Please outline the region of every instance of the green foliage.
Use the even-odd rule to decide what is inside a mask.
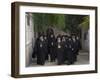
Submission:
[[[85,16],[87,17],[84,17],[82,23],[81,23],[78,25],[84,29],[84,30],[88,30],[89,28],[89,16]]]
[[[42,30],[42,18],[41,14],[37,13],[39,14],[35,14],[33,15],[33,19],[34,23],[33,21],[35,27],[34,28],[36,32],[37,32],[41,30]]]
[[[65,30],[70,32],[71,33],[77,33],[77,35],[80,29],[78,25],[82,22],[82,18],[85,16],[79,15],[66,15],[65,18],[65,22],[66,26],[65,24]]]
[[[71,15],[59,14],[55,14],[41,13],[33,13],[33,19],[34,23],[33,21],[35,28],[34,26],[35,32],[45,32],[46,31],[48,27],[55,27],[59,29],[65,31],[63,32],[68,32],[69,31],[71,33],[75,33],[80,34],[80,28],[82,28],[78,26],[83,26],[84,28],[88,28],[89,24],[89,17],[88,16],[78,15]]]
[[[61,14],[55,15],[57,17],[56,20],[56,27],[62,30],[64,30],[65,26],[65,15]]]
[[[46,14],[38,13],[34,13],[33,16],[34,24],[36,33],[37,32],[44,31],[49,27],[56,27],[62,30],[64,29],[65,25],[65,18],[63,14]]]

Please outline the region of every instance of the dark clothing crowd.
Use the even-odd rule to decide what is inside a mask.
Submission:
[[[70,36],[65,35],[61,35],[59,34],[56,38],[53,31],[51,28],[49,30],[48,28],[45,36],[43,33],[38,35],[38,36],[35,42],[34,49],[32,54],[32,58],[36,58],[37,62],[37,64],[42,65],[46,64],[45,63],[45,61],[55,62],[56,61],[58,65],[61,65],[66,63],[64,62],[68,62],[65,64],[71,65],[69,64],[74,64],[75,61],[77,61],[77,56],[79,53],[80,45],[80,41],[78,36],[74,35]]]

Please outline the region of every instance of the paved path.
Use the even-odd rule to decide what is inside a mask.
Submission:
[[[77,57],[77,61],[73,64],[71,65],[80,65],[89,64],[89,57],[88,53],[84,52],[83,52],[79,53],[79,55]],[[54,65],[52,66],[57,65],[57,62],[51,62],[47,61],[46,60],[45,65],[42,66],[51,66]],[[31,65],[30,63],[30,67],[34,66],[37,67],[35,66],[39,66],[41,65],[37,65],[35,60]],[[67,64],[62,64],[65,65]]]

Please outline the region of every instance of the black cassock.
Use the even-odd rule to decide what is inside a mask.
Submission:
[[[45,60],[48,60],[48,43],[47,39],[43,39],[45,40],[45,47],[46,51],[45,56]]]
[[[46,60],[48,60],[48,55],[52,56],[53,55],[49,53],[53,52],[51,51],[52,49],[51,44],[52,40],[51,39],[51,35],[54,35],[54,32],[52,28],[48,28],[46,32],[47,36],[47,48],[48,52],[47,53]],[[50,58],[52,59],[54,58]],[[51,61],[52,61],[53,60],[51,60]]]
[[[74,58],[73,49],[73,44],[72,40],[70,41],[68,41],[68,45],[67,56],[68,64],[72,64],[74,62]]]
[[[59,43],[59,42],[56,43],[56,47],[57,59],[57,64],[59,65],[63,64],[63,55],[64,57],[63,52],[64,51],[62,42]]]
[[[44,41],[42,41],[38,40],[37,45],[37,64],[44,65],[45,63],[45,56],[47,52],[46,46],[46,42]]]
[[[67,60],[68,52],[68,41],[67,40],[61,43],[63,43],[63,61],[66,61]]]
[[[73,57],[74,59],[72,60],[76,61],[77,59],[77,51],[78,47],[76,39],[74,42],[72,39],[72,47]]]
[[[50,58],[51,62],[54,61],[55,61],[56,55],[55,48],[56,40],[55,42],[55,37],[54,34],[52,38],[50,38],[49,42],[50,40],[49,44],[50,54]]]

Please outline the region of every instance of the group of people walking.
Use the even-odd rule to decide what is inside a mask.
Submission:
[[[69,64],[74,64],[75,61],[77,61],[77,56],[79,52],[80,46],[80,42],[79,37],[74,35],[70,36],[58,34],[57,37],[55,37],[53,29],[49,28],[49,30],[48,28],[45,36],[43,33],[41,33],[39,34],[37,39],[36,39],[32,55],[32,58],[36,58],[37,62],[37,64],[42,65],[46,64],[45,63],[45,61],[56,62],[57,62],[58,65],[65,64],[65,62],[67,62],[66,64],[71,65]]]

